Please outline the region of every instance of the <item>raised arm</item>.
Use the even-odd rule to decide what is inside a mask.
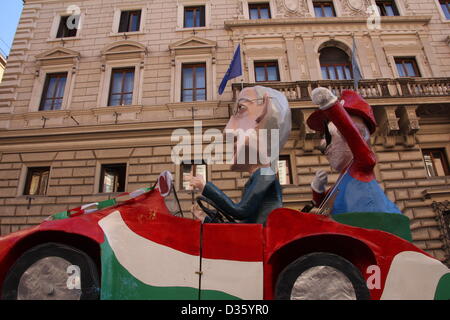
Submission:
[[[355,178],[361,180],[366,180],[368,175],[372,175],[374,167],[376,163],[376,158],[374,153],[363,137],[358,129],[355,125],[349,113],[344,109],[343,100],[338,100],[330,91],[330,95],[320,101],[316,100],[327,119],[333,123],[344,137],[352,152],[354,161],[353,162],[350,173]]]

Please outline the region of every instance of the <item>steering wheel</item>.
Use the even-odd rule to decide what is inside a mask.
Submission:
[[[234,223],[236,222],[234,218],[220,208],[211,200],[210,199],[203,196],[199,196],[195,199],[197,203],[200,207],[210,218],[214,220],[218,220],[219,222],[224,223],[224,218],[228,220],[229,222]],[[213,210],[208,208],[201,202],[205,202],[210,205],[215,209]]]

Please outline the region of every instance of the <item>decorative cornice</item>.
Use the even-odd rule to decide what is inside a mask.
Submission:
[[[225,28],[230,29],[244,27],[266,26],[285,25],[300,25],[323,24],[367,24],[367,18],[363,17],[334,17],[332,18],[299,18],[267,19],[232,20],[228,20],[224,22]],[[428,24],[431,20],[432,16],[405,16],[385,17],[381,17],[381,22],[384,24],[390,24],[405,23],[409,24],[413,23],[420,24]]]

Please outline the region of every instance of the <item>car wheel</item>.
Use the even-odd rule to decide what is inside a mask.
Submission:
[[[370,299],[370,293],[363,277],[358,269],[351,263],[347,260],[337,255],[328,253],[311,253],[299,258],[287,266],[280,274],[277,281],[275,292],[276,299],[289,300],[366,300]]]
[[[2,295],[2,299],[13,300],[92,300],[99,299],[100,291],[98,271],[96,265],[88,255],[78,249],[58,243],[46,243],[35,247],[25,252],[14,264],[8,272],[3,284]]]

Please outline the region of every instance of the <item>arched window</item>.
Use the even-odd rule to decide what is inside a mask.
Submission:
[[[353,79],[352,70],[352,64],[350,59],[348,55],[342,50],[336,47],[326,47],[320,50],[320,61],[322,76],[323,79],[330,80],[348,80]]]

